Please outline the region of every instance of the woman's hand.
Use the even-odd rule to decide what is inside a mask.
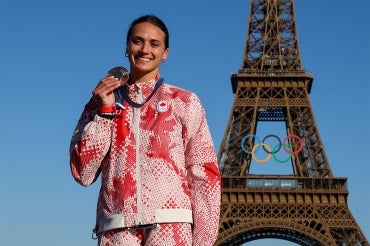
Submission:
[[[113,76],[109,75],[108,76],[99,81],[98,85],[96,87],[92,92],[93,95],[100,104],[100,106],[110,106],[114,105],[115,101],[115,97],[113,91],[117,88],[121,86],[121,81]]]

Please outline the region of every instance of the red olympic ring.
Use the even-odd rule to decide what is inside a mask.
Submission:
[[[302,139],[298,136],[293,134],[289,134],[291,135],[286,136],[283,141],[283,147],[286,152],[290,154],[296,154],[300,152],[303,148],[303,143]],[[298,149],[297,150],[292,152],[287,149],[286,147],[286,143],[287,141],[290,137],[295,138],[299,141],[300,144]]]

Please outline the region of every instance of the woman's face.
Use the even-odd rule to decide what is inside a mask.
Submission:
[[[168,52],[168,48],[165,47],[165,33],[161,29],[154,25],[148,22],[146,22],[137,24],[133,27],[132,32],[127,45],[127,51],[128,57],[130,64],[130,77],[136,80],[142,80],[140,82],[152,79],[158,74],[159,70],[160,63],[167,58]]]

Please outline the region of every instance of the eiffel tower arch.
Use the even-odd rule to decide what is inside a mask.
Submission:
[[[347,186],[347,178],[335,177],[329,164],[315,120],[309,97],[314,77],[303,69],[299,50],[294,7],[294,0],[251,0],[247,36],[242,65],[238,72],[231,75],[232,90],[235,96],[225,133],[221,143],[218,155],[219,165],[222,176],[222,200],[219,233],[216,245],[238,245],[258,239],[269,238],[281,239],[308,246],[315,245],[325,246],[340,245],[370,245],[350,211],[347,201],[349,193]],[[251,174],[251,165],[263,165],[271,160],[279,164],[290,165],[292,172],[288,174]],[[266,123],[278,122],[282,127],[283,136],[273,132],[259,136],[259,127]]]

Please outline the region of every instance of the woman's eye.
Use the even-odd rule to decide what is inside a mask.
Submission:
[[[141,40],[139,39],[132,39],[132,43],[135,44],[140,44],[141,42]]]
[[[150,44],[154,47],[159,47],[160,45],[160,43],[158,42],[153,42]]]

